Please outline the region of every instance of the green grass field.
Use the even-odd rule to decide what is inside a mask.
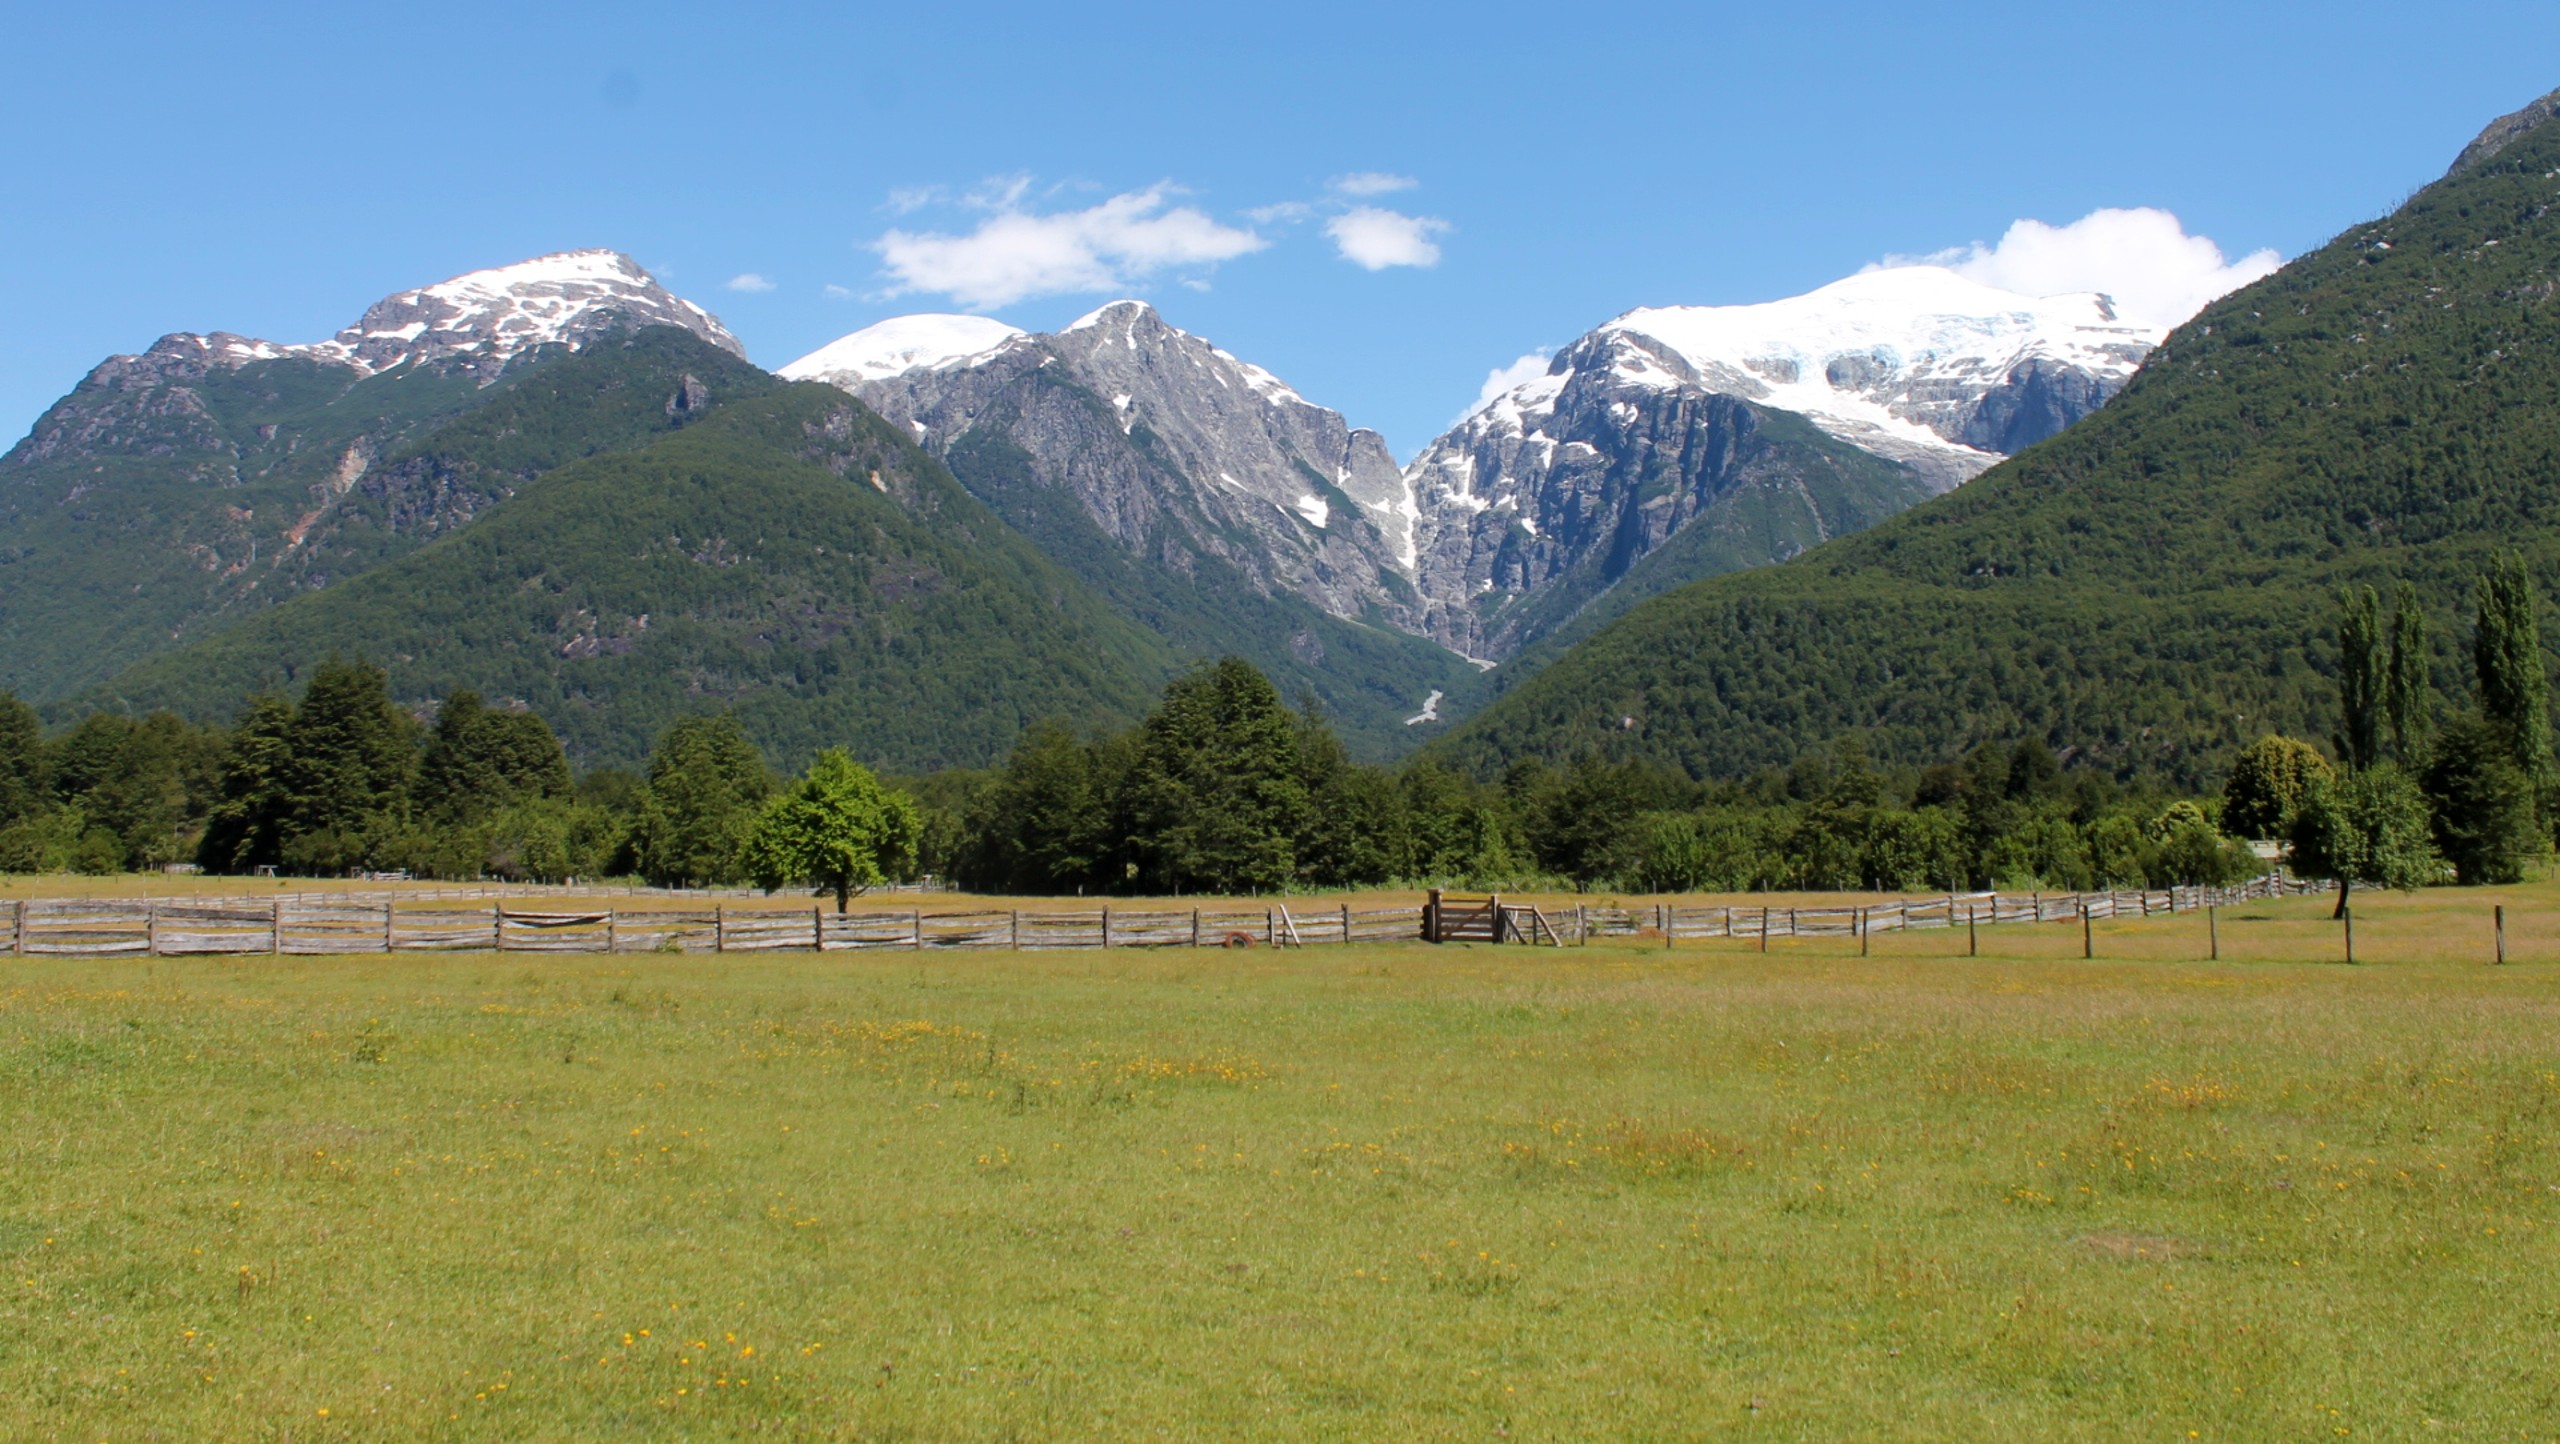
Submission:
[[[1777,946],[1132,953],[0,961],[0,1436],[34,1439],[997,1438],[2550,1438],[2559,1427],[2560,888],[2359,899],[2359,968],[2342,967],[2319,899],[2223,912],[2224,964],[2204,964],[2201,918],[2101,926],[2092,963],[2071,925],[1985,930],[1978,961],[1955,932]],[[2487,967],[2489,901],[2510,904],[2521,963]]]

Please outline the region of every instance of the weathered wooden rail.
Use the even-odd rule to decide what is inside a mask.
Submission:
[[[824,908],[669,908],[456,906],[446,901],[367,900],[317,894],[269,900],[84,899],[0,901],[0,951],[25,956],[252,954],[327,955],[468,950],[544,953],[728,952],[1143,947],[1288,946],[1410,940],[1419,934],[1416,909],[1289,905],[1179,909],[867,911],[838,914]]]
[[[544,907],[461,906],[449,900],[310,894],[264,899],[72,899],[0,901],[0,953],[27,956],[286,954],[313,955],[449,951],[594,953],[1137,948],[1313,945],[1398,941],[1532,943],[1553,946],[1644,936],[1664,941],[1872,936],[1878,933],[2057,921],[2086,922],[2192,912],[2207,906],[2321,891],[2321,886],[2268,876],[2239,887],[2081,893],[1961,893],[1867,904],[1811,906],[1659,904],[1649,908],[1590,905],[1547,909],[1498,897],[1459,900],[1435,892],[1425,905],[1361,909],[1345,905],[1047,910],[875,910],[838,914],[823,907],[622,908],[549,902]]]

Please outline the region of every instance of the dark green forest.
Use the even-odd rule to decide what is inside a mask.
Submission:
[[[431,698],[462,684],[538,711],[589,765],[637,765],[653,738],[683,714],[724,706],[767,748],[798,756],[851,737],[879,764],[916,771],[995,757],[1032,719],[1060,716],[1082,727],[1134,717],[1178,661],[1163,641],[1110,608],[985,510],[895,429],[833,388],[805,383],[734,401],[647,445],[579,460],[538,476],[473,526],[326,589],[276,606],[55,709],[218,716],[245,694],[295,685],[297,664],[337,654],[380,658],[401,698]]]
[[[1700,783],[1675,767],[1591,753],[1558,768],[1529,757],[1482,781],[1423,757],[1395,770],[1354,761],[1312,703],[1293,708],[1253,665],[1233,656],[1177,675],[1135,725],[1082,732],[1053,718],[1031,725],[997,768],[935,772],[885,786],[843,747],[828,747],[795,783],[777,776],[733,713],[691,713],[662,729],[643,771],[595,770],[575,780],[560,739],[541,716],[456,689],[423,718],[395,705],[382,669],[336,658],[314,670],[298,698],[258,694],[227,729],[100,711],[48,740],[31,708],[0,694],[0,870],[112,871],[186,860],[213,872],[389,872],[452,879],[632,876],[665,885],[815,885],[843,900],[860,887],[930,875],[977,891],[1023,894],[1256,894],[1388,884],[1677,890],[2079,888],[2233,882],[2263,866],[2243,839],[2280,839],[2299,871],[2356,885],[2510,882],[2552,848],[2560,798],[2538,598],[2523,558],[2510,553],[2474,580],[2468,703],[2447,700],[2430,669],[2436,646],[2415,586],[2338,593],[2328,747],[2269,732],[2245,748],[2201,796],[2062,757],[2033,736],[1985,743],[1926,766],[1878,763],[1853,737],[1734,782]]]

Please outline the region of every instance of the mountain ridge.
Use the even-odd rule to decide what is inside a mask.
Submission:
[[[2437,679],[2458,698],[2467,588],[2495,551],[2514,546],[2548,572],[2560,558],[2560,262],[2560,126],[2532,124],[2379,217],[2212,304],[2165,340],[2119,396],[2092,417],[1941,497],[1778,566],[1692,584],[1639,606],[1442,739],[1439,756],[1482,770],[1528,755],[1642,757],[1728,778],[1855,736],[1880,758],[1936,762],[1979,742],[2032,738],[2117,773],[2205,784],[2232,749],[2271,729],[2321,736],[2334,699],[2327,650],[2338,586],[2414,582],[2432,621]]]

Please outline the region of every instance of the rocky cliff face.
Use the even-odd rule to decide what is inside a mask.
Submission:
[[[1640,309],[1599,328],[1559,354],[1546,373],[1492,400],[1426,449],[1405,472],[1417,505],[1415,584],[1425,600],[1427,634],[1472,656],[1500,660],[1566,620],[1691,526],[1705,522],[1722,535],[1686,543],[1699,564],[1720,570],[1775,561],[1951,487],[2096,409],[2123,384],[2159,336],[2120,320],[2102,296],[2031,298],[1996,291],[1932,267],[1863,274],[1803,297],[1761,306]],[[1689,579],[1655,570],[1655,589]]]
[[[1208,563],[1233,570],[1267,593],[1297,595],[1337,618],[1371,618],[1417,630],[1421,612],[1410,582],[1413,514],[1401,476],[1381,437],[1309,402],[1269,373],[1167,324],[1150,305],[1125,300],[1103,307],[1053,335],[1032,335],[935,324],[965,318],[903,318],[855,335],[782,369],[785,377],[828,380],[853,392],[954,465],[964,484],[988,485],[970,459],[1000,449],[1018,473],[1009,484],[1054,488],[1072,496],[1111,540],[1156,564],[1189,575]],[[991,343],[986,349],[943,355],[943,349]]]

